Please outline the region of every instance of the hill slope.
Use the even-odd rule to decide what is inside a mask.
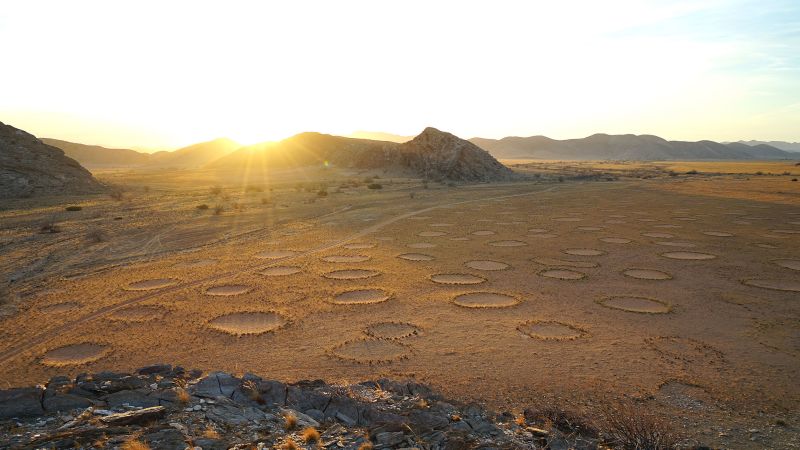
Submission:
[[[752,140],[748,141],[739,141],[735,143],[744,144],[751,146],[767,145],[781,150],[792,152],[800,152],[800,142],[771,141],[763,141]]]
[[[136,166],[144,164],[150,159],[150,155],[133,150],[109,148],[95,145],[89,145],[48,138],[42,138],[41,141],[47,144],[60,149],[69,157],[74,159],[85,167],[125,167]]]
[[[754,147],[737,143],[723,144],[706,140],[696,142],[678,141],[669,141],[654,135],[618,135],[597,134],[581,139],[555,140],[543,136],[521,137],[507,137],[499,140],[479,138],[469,140],[499,158],[573,159],[578,160],[695,160],[701,159],[718,160],[778,159],[790,159],[798,156],[764,144]]]
[[[44,143],[31,134],[0,122],[0,198],[14,198],[53,194],[77,194],[101,192],[105,188],[91,174],[76,161],[64,155],[62,150]]]
[[[215,169],[257,170],[330,165],[343,168],[366,169],[376,169],[426,178],[459,181],[486,181],[506,179],[512,176],[511,170],[501,164],[488,153],[475,145],[454,135],[431,128],[427,128],[411,141],[401,144],[392,142],[352,138],[315,133],[302,133],[279,142],[270,142],[242,148],[206,166]]]
[[[153,167],[195,168],[200,167],[225,156],[240,148],[241,145],[227,138],[220,138],[214,140],[198,143],[169,152],[158,152],[151,155],[147,165]]]

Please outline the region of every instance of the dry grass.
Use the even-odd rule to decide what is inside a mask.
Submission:
[[[300,448],[290,436],[280,447],[283,450],[299,450]]]
[[[665,420],[653,414],[643,407],[627,403],[617,403],[609,406],[603,417],[603,424],[604,434],[608,436],[614,445],[630,450],[643,449],[661,450],[672,449],[677,446],[678,438],[669,423]]]
[[[284,427],[287,431],[291,431],[297,427],[298,420],[296,416],[295,415],[291,413],[287,413],[284,417]]]
[[[203,436],[206,438],[211,439],[218,439],[220,438],[220,434],[210,425],[208,425],[203,432]]]
[[[151,448],[146,444],[136,439],[131,439],[122,444],[120,448],[122,450],[151,450]]]
[[[190,395],[186,390],[187,389],[181,388],[180,387],[176,389],[176,393],[177,399],[180,404],[188,404],[191,398]]]
[[[316,428],[312,427],[307,427],[302,431],[301,436],[304,442],[306,443],[319,442],[320,438],[320,434]]]
[[[358,449],[359,450],[373,450],[374,448],[373,444],[370,442],[366,442],[360,445]]]

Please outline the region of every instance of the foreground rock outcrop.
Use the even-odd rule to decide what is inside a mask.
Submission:
[[[76,161],[66,156],[62,150],[44,143],[31,134],[0,122],[0,198],[14,198],[58,194],[81,194],[102,192],[105,188],[84,168]]]
[[[0,390],[0,448],[132,448],[130,442],[137,442],[155,449],[302,448],[371,449],[463,449],[591,448],[597,448],[598,440],[590,435],[535,427],[524,416],[516,417],[508,413],[494,414],[477,405],[446,400],[424,385],[383,379],[346,386],[333,386],[320,381],[304,381],[288,384],[248,374],[238,377],[222,372],[203,374],[168,365],[155,365],[140,369],[134,374],[103,372],[92,375],[82,374],[73,379],[61,376],[52,378],[45,386]],[[532,421],[536,414],[525,412]]]

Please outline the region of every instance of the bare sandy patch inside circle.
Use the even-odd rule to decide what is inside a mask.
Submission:
[[[419,253],[406,253],[397,256],[398,258],[410,261],[430,261],[435,260],[435,256]]]
[[[433,223],[428,225],[431,227],[451,227],[455,225],[451,223],[450,223]]]
[[[667,239],[674,238],[674,235],[668,233],[652,232],[645,232],[640,234],[643,234],[641,235],[647,237],[658,238]]]
[[[452,241],[469,241],[470,239],[466,237],[454,237],[449,239]]]
[[[571,340],[588,336],[587,332],[575,326],[566,323],[555,321],[530,321],[522,324],[517,327],[518,331],[532,338],[546,340]]]
[[[112,320],[127,322],[144,322],[161,318],[165,315],[166,311],[164,308],[156,306],[144,305],[136,305],[112,312],[108,317]]]
[[[626,269],[622,272],[625,276],[637,279],[646,280],[668,280],[674,278],[669,274],[662,271],[652,269],[630,268]]]
[[[536,263],[548,266],[568,267],[583,268],[594,268],[599,267],[599,264],[595,262],[583,261],[576,261],[566,260],[554,258],[543,257],[541,258],[534,258],[530,260]]]
[[[647,338],[645,341],[652,349],[659,353],[676,361],[699,364],[719,365],[725,362],[723,353],[711,346],[701,341],[687,337],[671,336],[660,336],[652,338]]]
[[[369,364],[376,363],[386,363],[405,358],[409,356],[411,352],[409,347],[394,340],[382,339],[365,339],[346,342],[330,351],[334,356],[343,360]]]
[[[599,238],[599,240],[606,243],[623,244],[630,243],[631,241],[630,239],[615,237],[602,237],[604,238]]]
[[[576,256],[598,256],[603,255],[607,252],[600,250],[588,248],[569,248],[571,249],[566,249],[562,251],[563,253]]]
[[[443,236],[447,234],[446,232],[438,231],[424,231],[419,233],[418,232],[417,236],[422,237],[436,237]]]
[[[420,328],[410,323],[396,322],[380,322],[369,325],[364,332],[370,336],[380,339],[401,339],[417,335],[421,332]]]
[[[430,280],[435,283],[441,284],[464,285],[468,285],[484,283],[486,280],[485,278],[469,274],[464,274],[452,273],[450,274],[435,274],[430,277]]]
[[[796,292],[800,292],[800,280],[772,279],[747,279],[742,281],[743,284],[750,286],[774,290]]]
[[[465,267],[466,266],[473,269],[487,271],[495,271],[504,270],[510,267],[510,265],[505,263],[496,261],[488,260],[473,260],[465,263]]]
[[[552,219],[553,221],[566,222],[576,222],[581,221],[584,219],[577,217],[558,217]]]
[[[95,361],[105,356],[109,351],[108,346],[102,344],[92,343],[78,343],[64,346],[49,350],[41,357],[41,363],[50,366],[79,365]]]
[[[259,334],[274,331],[286,325],[286,319],[280,315],[272,312],[237,312],[216,317],[208,322],[209,327],[218,331],[238,336]]]
[[[716,231],[706,231],[702,233],[705,235],[717,237],[730,237],[734,236],[732,233]]]
[[[260,252],[254,255],[256,258],[265,259],[281,259],[290,257],[295,255],[299,253],[299,252],[288,250],[273,250],[267,251]]]
[[[161,278],[157,279],[152,279],[139,281],[131,283],[124,289],[134,291],[148,290],[152,290],[159,289],[171,286],[177,284],[179,281],[173,278]]]
[[[366,249],[373,248],[377,245],[373,243],[348,243],[350,244],[345,244],[343,247],[347,249]]]
[[[535,234],[531,234],[526,236],[528,237],[546,239],[558,237],[558,235],[557,234],[547,233],[539,233]]]
[[[374,277],[380,275],[381,273],[375,270],[363,269],[344,269],[330,272],[323,274],[323,277],[331,279],[344,280],[362,279]]]
[[[343,305],[351,305],[372,304],[384,302],[390,298],[392,294],[380,289],[362,289],[356,290],[346,291],[338,294],[332,299],[332,303]]]
[[[666,246],[684,248],[693,248],[697,246],[693,243],[680,241],[657,241],[653,243],[657,245]]]
[[[471,233],[472,235],[481,236],[485,236],[494,235],[497,233],[496,232],[489,230],[479,230]]]
[[[471,308],[502,308],[515,306],[521,302],[517,298],[510,295],[490,292],[473,292],[456,296],[453,301],[456,305]]]
[[[488,242],[488,245],[498,247],[512,247],[525,246],[528,244],[524,242],[516,240],[503,240],[499,241]]]
[[[561,279],[562,280],[579,280],[588,276],[581,272],[565,269],[557,269],[545,269],[538,272],[538,275],[549,278]]]
[[[782,267],[794,270],[800,270],[800,260],[786,259],[777,259],[772,261],[775,264]]]
[[[295,274],[300,272],[303,270],[297,266],[273,266],[275,267],[270,267],[260,272],[263,276],[286,276]]]
[[[769,249],[775,249],[780,248],[776,245],[767,243],[754,243],[753,245],[760,248]]]
[[[408,248],[433,248],[437,247],[437,244],[422,242],[420,243],[412,243],[407,245]]]
[[[668,313],[671,309],[669,304],[661,301],[644,297],[632,296],[612,296],[599,301],[600,304],[609,308],[638,313],[659,314]]]
[[[252,289],[250,286],[242,285],[223,285],[219,286],[215,286],[207,289],[205,292],[207,295],[216,296],[232,296],[244,294],[248,292]]]
[[[581,226],[577,227],[577,230],[584,231],[600,231],[605,229],[605,227],[591,226]]]
[[[545,233],[549,231],[549,230],[541,228],[532,228],[527,231],[532,234],[541,233]]]
[[[660,255],[664,257],[672,259],[685,260],[709,260],[717,258],[717,256],[712,254],[696,252],[667,252]]]
[[[330,255],[322,258],[321,257],[322,261],[333,263],[353,263],[364,262],[370,260],[370,256],[364,255]]]
[[[776,234],[800,234],[800,230],[796,230],[778,229],[774,229],[769,231]]]
[[[65,313],[76,309],[80,307],[80,303],[72,301],[67,301],[44,306],[40,310],[41,312],[49,314],[54,314]]]

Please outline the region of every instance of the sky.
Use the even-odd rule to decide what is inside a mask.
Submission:
[[[39,136],[107,146],[143,149],[173,148],[226,135],[245,144],[284,138],[306,130],[345,135],[360,129],[414,135],[429,125],[466,138],[543,135],[560,139],[582,137],[598,132],[652,134],[675,140],[731,140],[748,139],[800,141],[800,1],[796,0],[448,1],[169,1],[3,0],[0,10],[0,44],[3,62],[0,72],[0,120]]]

